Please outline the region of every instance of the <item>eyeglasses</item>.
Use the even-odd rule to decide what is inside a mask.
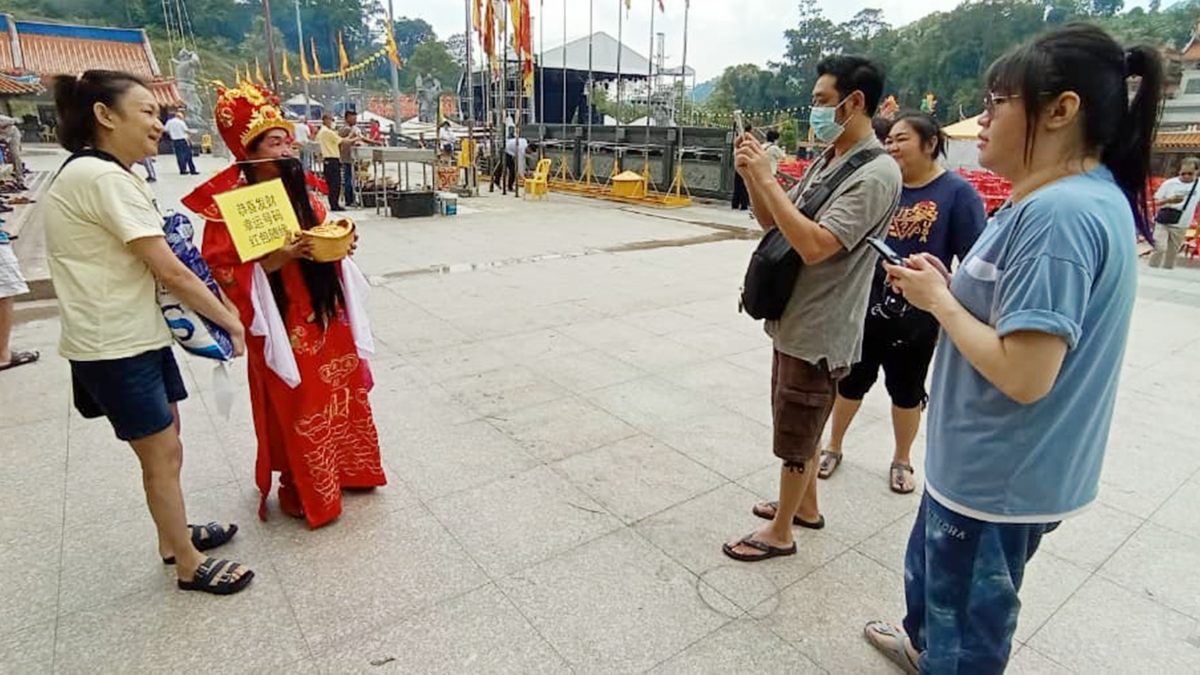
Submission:
[[[983,99],[984,110],[989,116],[993,115],[997,106],[1004,103],[1021,98],[1021,94],[998,94],[994,92],[989,92]]]

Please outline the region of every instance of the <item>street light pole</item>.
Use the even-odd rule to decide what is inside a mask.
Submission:
[[[305,59],[304,50],[304,38],[300,8],[300,0],[295,0],[295,6],[298,41],[298,50],[299,56],[302,61]],[[304,116],[307,121],[311,116],[311,101],[307,73],[302,73],[303,87],[305,102],[305,114]]]
[[[400,96],[398,76],[398,69],[394,61],[389,58],[390,68],[390,76],[394,111],[393,120],[394,125],[393,132],[393,136],[399,135],[401,129],[402,119],[400,101]],[[393,4],[393,0],[388,0],[388,20],[389,24],[388,29],[390,34],[394,30],[395,26]]]
[[[270,0],[263,0],[263,4],[265,19],[265,35],[267,42],[267,53],[269,64],[269,74],[272,90],[278,93],[278,80],[276,67],[275,53],[273,41],[273,33],[270,6]]]

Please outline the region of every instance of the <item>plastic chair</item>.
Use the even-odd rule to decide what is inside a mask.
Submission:
[[[548,177],[552,164],[552,160],[548,159],[543,159],[538,162],[533,176],[525,180],[525,195],[540,198],[544,197],[548,192]]]
[[[211,154],[213,149],[213,143],[211,134],[204,134],[201,138],[201,150],[203,153],[207,153]]]

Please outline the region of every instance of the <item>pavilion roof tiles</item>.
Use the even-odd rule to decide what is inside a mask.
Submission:
[[[56,75],[78,75],[89,69],[98,68],[125,71],[146,79],[159,104],[179,107],[182,103],[175,82],[163,79],[144,30],[113,28],[16,20],[10,15],[0,14],[0,69],[20,74],[32,73],[41,78],[43,84]]]

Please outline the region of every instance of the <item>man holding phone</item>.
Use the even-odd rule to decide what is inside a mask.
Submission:
[[[773,339],[772,404],[774,423],[774,453],[782,462],[778,500],[754,504],[753,515],[772,521],[765,528],[724,545],[725,554],[737,560],[753,562],[796,553],[792,525],[819,530],[825,523],[816,505],[817,450],[834,402],[837,381],[859,357],[867,297],[878,255],[864,240],[869,236],[882,236],[891,221],[901,191],[901,174],[895,162],[884,153],[870,123],[884,91],[881,68],[861,57],[838,55],[825,58],[817,67],[819,77],[813,89],[810,124],[816,137],[830,146],[791,192],[785,192],[772,176],[770,158],[761,144],[748,133],[736,140],[735,167],[745,180],[755,216],[765,231],[776,227],[803,261],[792,293],[780,320],[767,322],[766,329]],[[832,188],[832,192],[811,217],[802,212],[806,200],[850,163],[862,164]]]

